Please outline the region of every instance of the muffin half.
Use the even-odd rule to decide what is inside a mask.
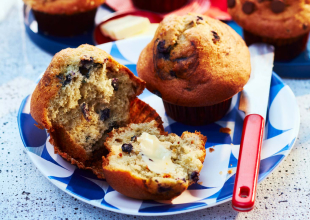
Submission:
[[[105,145],[110,154],[103,158],[103,171],[107,181],[113,189],[129,197],[147,200],[164,200],[171,199],[179,195],[188,188],[188,186],[198,181],[200,171],[202,168],[206,153],[205,149],[205,145],[207,138],[198,132],[193,133],[185,132],[180,137],[175,134],[168,134],[159,128],[157,122],[153,121],[148,123],[132,124],[126,127],[117,129],[112,131],[106,141]]]
[[[92,163],[99,157],[101,165],[101,158],[105,151],[103,143],[107,134],[115,128],[127,125],[130,121],[130,107],[136,96],[140,94],[144,89],[145,83],[141,80],[133,75],[128,68],[116,62],[112,57],[102,50],[93,46],[87,45],[83,45],[75,49],[66,49],[61,51],[55,55],[50,64],[36,88],[32,96],[31,103],[31,114],[41,128],[47,129],[50,134],[50,141],[55,147],[55,152],[61,152],[61,155],[66,159],[82,168],[97,166]],[[103,177],[102,173],[96,173],[99,177]]]

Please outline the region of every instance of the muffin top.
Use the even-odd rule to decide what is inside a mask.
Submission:
[[[166,101],[170,103],[182,106],[195,107],[213,105],[224,101],[230,98],[237,93],[242,90],[249,78],[251,70],[249,50],[240,36],[232,29],[227,25],[217,20],[204,16],[196,14],[190,14],[183,16],[172,15],[165,18],[160,24],[153,39],[143,50],[140,55],[137,65],[137,70],[139,77],[146,81],[146,87],[152,92],[160,96]]]
[[[67,14],[67,15],[91,10],[97,7],[102,4],[103,4],[104,0],[23,0],[25,4],[31,6],[32,9],[43,12],[51,14]]]
[[[300,36],[310,31],[310,0],[229,0],[227,1],[229,12],[232,17],[238,24],[251,33],[261,36],[276,39],[286,39]]]

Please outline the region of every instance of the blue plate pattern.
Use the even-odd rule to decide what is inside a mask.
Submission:
[[[99,179],[90,172],[78,169],[54,153],[54,148],[49,142],[49,136],[46,132],[34,126],[35,122],[30,114],[30,104],[31,94],[22,101],[18,114],[18,122],[21,138],[29,156],[33,162],[46,178],[59,188],[71,195],[85,202],[104,209],[121,213],[140,215],[168,215],[191,211],[209,207],[231,200],[238,158],[244,113],[238,110],[239,94],[233,96],[231,107],[224,118],[212,124],[204,126],[187,126],[174,121],[166,115],[160,98],[145,90],[139,97],[151,105],[161,116],[164,122],[165,130],[180,135],[184,131],[200,131],[208,137],[206,148],[214,147],[214,152],[207,152],[199,183],[191,186],[180,196],[170,201],[145,201],[132,199],[124,196],[116,191],[104,180]],[[288,154],[294,145],[299,129],[300,120],[299,109],[294,95],[288,86],[284,84],[274,72],[272,77],[265,135],[262,148],[259,182],[271,173]],[[104,44],[99,46],[114,57],[118,61],[126,66],[136,74],[136,63],[141,51],[152,38],[146,37],[140,37]],[[231,128],[231,134],[225,134],[218,131],[223,127]]]

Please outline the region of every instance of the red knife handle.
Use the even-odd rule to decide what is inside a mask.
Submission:
[[[260,115],[256,114],[252,114],[245,117],[243,126],[242,137],[240,147],[238,163],[234,188],[232,202],[232,207],[237,211],[244,212],[251,211],[254,207],[259,169],[261,148],[264,130],[264,118]]]

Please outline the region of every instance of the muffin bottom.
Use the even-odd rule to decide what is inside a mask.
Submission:
[[[62,37],[67,37],[82,34],[87,31],[93,28],[97,8],[96,8],[89,11],[77,13],[71,15],[61,14],[50,14],[34,10],[33,11],[35,17],[37,21],[39,31],[43,33],[43,34]]]
[[[244,37],[245,41],[248,46],[255,43],[259,43],[261,42],[270,44],[274,46],[275,48],[275,60],[278,61],[287,61],[292,59],[299,55],[301,52],[305,50],[307,45],[309,34],[309,32],[305,34],[295,38],[285,39],[275,39],[264,37],[259,36],[251,33],[245,30],[243,30]]]
[[[224,117],[228,110],[231,104],[231,98],[227,100],[224,100],[226,101],[211,106],[195,107],[188,107],[175,105],[167,102],[163,100],[164,105],[167,115],[176,121],[180,122],[187,125],[196,126],[204,125],[212,123]]]

